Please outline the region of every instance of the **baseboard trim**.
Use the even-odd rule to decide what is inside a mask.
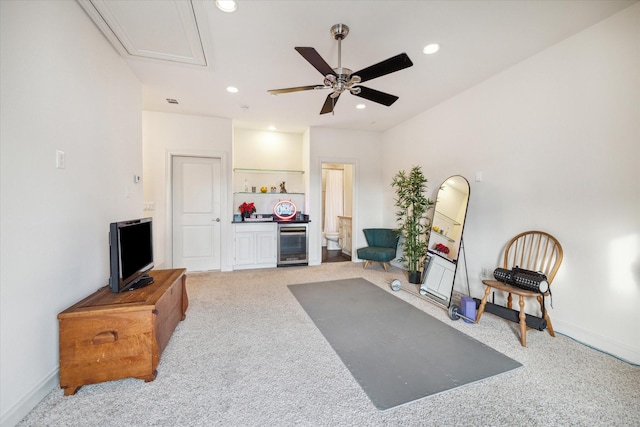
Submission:
[[[57,367],[39,383],[28,393],[4,413],[0,416],[0,427],[13,427],[25,417],[32,409],[36,407],[41,400],[56,387],[59,386],[59,370]]]
[[[561,334],[573,339],[582,344],[608,354],[625,362],[636,365],[640,365],[640,350],[631,347],[624,343],[613,341],[607,337],[602,336],[586,330],[572,324],[555,319],[552,316],[552,320],[555,331]]]

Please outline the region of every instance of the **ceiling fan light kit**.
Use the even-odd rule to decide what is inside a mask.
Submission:
[[[391,105],[400,98],[396,96],[359,85],[360,83],[398,71],[413,65],[407,54],[403,53],[358,71],[354,72],[350,69],[342,66],[341,59],[341,42],[345,39],[349,32],[348,26],[344,24],[336,24],[331,27],[330,32],[333,38],[338,41],[338,66],[334,69],[323,59],[313,47],[298,47],[294,49],[324,76],[323,85],[313,85],[271,90],[267,92],[273,95],[310,90],[331,89],[332,91],[327,97],[321,110],[320,114],[333,113],[336,103],[343,92],[348,91],[353,95],[387,106]]]

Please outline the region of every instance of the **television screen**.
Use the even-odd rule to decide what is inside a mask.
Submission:
[[[152,278],[146,273],[154,267],[153,256],[152,218],[143,218],[133,220],[111,223],[109,236],[110,246],[110,276],[109,285],[112,292],[121,292],[128,289],[133,290],[147,285],[153,282]]]

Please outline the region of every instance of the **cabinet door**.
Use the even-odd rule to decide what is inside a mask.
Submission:
[[[247,265],[255,263],[255,249],[254,232],[235,232],[235,265]]]
[[[451,263],[434,256],[429,266],[426,280],[422,288],[426,289],[429,292],[447,300],[449,299],[453,285],[455,266]]]
[[[255,235],[256,247],[255,262],[258,264],[273,264],[277,262],[277,254],[276,235],[270,231],[268,232],[257,232]]]
[[[352,224],[351,220],[345,219],[344,227],[345,231],[345,237],[344,246],[341,246],[343,251],[349,255],[351,255],[352,247]]]

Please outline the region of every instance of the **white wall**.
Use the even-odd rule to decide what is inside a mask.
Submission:
[[[640,362],[640,182],[640,6],[636,5],[556,45],[386,133],[383,148],[383,182],[388,183],[398,169],[409,169],[419,158],[434,197],[439,184],[449,175],[460,174],[468,178],[471,184],[470,202],[464,238],[473,297],[482,297],[483,291],[480,276],[481,267],[496,268],[502,248],[511,236],[529,229],[541,229],[555,235],[564,247],[564,260],[553,285],[553,306],[550,315],[556,330],[636,363]],[[385,191],[385,222],[393,218],[392,191]],[[467,293],[466,283],[457,279],[456,290]],[[482,171],[483,182],[475,182],[475,171]]]
[[[170,177],[170,156],[175,155],[214,157],[221,159],[222,190],[221,195],[221,270],[230,271],[233,259],[231,228],[232,215],[231,202],[232,121],[228,119],[200,116],[143,111],[142,116],[143,126],[144,188],[144,203],[154,203],[155,209],[145,213],[154,218],[154,255],[156,268],[171,268],[171,215],[169,186],[171,182]]]
[[[142,184],[133,184],[133,174],[142,175],[141,126],[141,85],[78,4],[74,1],[1,1],[0,5],[1,99],[0,113],[1,173],[0,330],[1,426],[16,424],[47,392],[58,385],[58,313],[106,284],[109,276],[108,231],[110,222],[142,216]],[[55,150],[63,150],[66,155],[66,169],[56,169]]]
[[[234,171],[233,197],[232,213],[240,213],[238,207],[245,202],[254,202],[256,209],[256,214],[273,214],[274,207],[281,200],[291,200],[296,206],[300,212],[306,212],[305,199],[306,187],[305,174],[299,171],[304,171],[303,150],[304,146],[302,134],[235,128],[233,142],[233,162],[234,168],[265,170],[265,173]],[[244,192],[245,179],[249,188],[250,193],[255,186],[257,194],[239,194]],[[284,181],[287,192],[286,196],[280,193],[280,184]],[[268,194],[261,194],[259,189],[264,186],[268,188]],[[270,192],[270,187],[276,187],[275,193]],[[273,172],[275,171],[297,171],[297,172]]]
[[[234,128],[234,144],[233,163],[236,168],[271,169],[276,170],[303,170],[303,153],[302,134]]]
[[[352,233],[355,249],[366,246],[366,242],[362,233],[362,228],[390,226],[395,227],[393,220],[384,223],[381,210],[383,189],[387,184],[383,180],[381,174],[382,157],[380,153],[382,149],[382,134],[373,132],[340,130],[314,127],[309,130],[310,150],[310,171],[309,175],[310,185],[309,193],[310,197],[310,205],[309,212],[312,221],[309,228],[309,261],[311,266],[321,264],[322,223],[322,163],[338,163],[353,164],[353,180],[354,184],[353,199]],[[357,255],[354,250],[352,260],[357,261]]]

